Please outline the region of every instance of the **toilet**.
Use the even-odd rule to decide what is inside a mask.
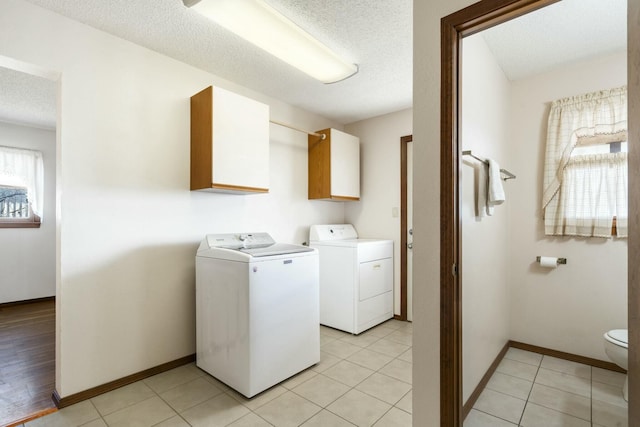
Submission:
[[[604,344],[605,351],[610,360],[622,368],[626,370],[628,369],[628,329],[615,329],[604,334],[605,343]],[[623,398],[628,402],[628,376],[627,374],[623,388]]]

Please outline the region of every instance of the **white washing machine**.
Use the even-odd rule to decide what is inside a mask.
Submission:
[[[360,239],[351,224],[341,225],[311,225],[309,242],[310,246],[318,250],[320,261],[320,324],[352,333],[358,334],[380,323],[393,317],[393,240]]]
[[[244,234],[209,234],[201,243],[196,256],[196,346],[197,366],[247,397],[251,397],[309,367],[320,362],[319,304],[319,272],[317,251],[305,246],[277,243],[266,233],[248,233]]]

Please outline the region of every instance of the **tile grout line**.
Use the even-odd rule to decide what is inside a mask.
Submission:
[[[589,385],[589,401],[590,409],[589,420],[585,420],[573,414],[556,409],[552,408],[542,405],[541,406],[568,416],[586,421],[593,425],[592,408],[592,404],[593,400],[592,395],[592,367],[588,365],[584,365],[589,367]],[[540,383],[536,383],[534,380],[534,385],[536,384],[574,396],[579,397],[585,398],[585,396],[551,386]],[[554,373],[568,376],[584,380],[586,378],[575,375],[565,372],[547,368],[542,368],[542,362],[541,360],[540,369],[545,369]],[[543,359],[547,356],[543,356]]]
[[[387,410],[376,420],[375,421],[372,425],[372,427],[376,427],[375,426],[387,413],[391,411],[395,406],[392,406]]]
[[[100,419],[105,423],[103,424],[108,425],[102,414],[95,405],[93,401],[93,399],[89,399],[90,404],[91,404],[96,412],[99,416],[99,420]],[[93,421],[88,421],[91,422],[96,420],[91,420]]]
[[[620,387],[612,383],[611,384],[598,381],[594,378],[594,372],[596,368],[588,365],[589,377],[574,375],[571,373],[543,367],[544,360],[544,355],[537,366],[529,364],[531,366],[536,366],[537,369],[532,381],[513,375],[498,371],[495,372],[508,377],[528,382],[532,384],[525,402],[525,410],[528,404],[540,407],[565,416],[577,419],[594,426],[598,426],[593,420],[593,410],[595,401],[603,402],[608,405],[623,407],[614,403],[610,403],[603,400],[594,399],[595,384],[601,384],[608,387]],[[536,384],[561,393],[583,399],[589,399],[590,410],[588,416],[584,417],[566,412],[562,409],[558,409],[530,401],[532,394],[533,388]],[[556,387],[543,384],[538,381],[538,377],[543,369],[561,378],[559,379],[572,378],[579,380],[590,389],[588,394],[579,394]],[[515,398],[519,398],[511,393],[492,389],[487,386],[486,388],[496,393]],[[473,409],[493,417],[505,420],[500,416],[474,407]],[[521,424],[524,418],[524,410],[518,423]],[[508,359],[526,365],[527,363],[512,359]],[[504,420],[510,423],[512,421]]]
[[[533,378],[532,381],[532,385],[527,396],[524,407],[517,425],[520,426],[524,417],[524,414],[526,410],[534,387],[536,383],[535,381],[541,368],[543,359],[544,359],[544,355],[540,360],[539,364],[537,366],[536,373]]]
[[[474,407],[474,408],[471,409],[485,414],[490,416],[491,417],[496,418],[517,426],[519,424],[512,424],[514,423],[510,421],[495,414],[490,413]]]
[[[354,386],[350,386],[325,375],[324,376],[328,378],[350,387],[350,389],[335,399],[323,409],[343,419],[345,419],[329,410],[328,406],[339,399],[350,391],[355,390],[360,392],[370,397],[390,406],[374,423],[374,425],[380,421],[388,412],[395,408],[413,417],[413,415],[397,407],[396,404],[412,391],[413,385],[380,372],[384,368],[397,360],[407,363],[411,363],[398,358],[413,346],[405,343],[400,343],[396,341],[387,339],[389,341],[396,344],[403,345],[408,347],[406,350],[395,356],[391,356],[369,348],[372,345],[384,339],[398,330],[399,329],[394,329],[394,331],[383,336],[377,337],[373,336],[377,339],[364,347],[361,347],[346,340],[347,336],[337,339],[347,343],[361,348],[355,354],[365,349],[372,352],[388,357],[392,357],[392,359],[376,370],[371,369],[354,362],[347,359],[354,355],[352,354],[346,358],[342,358],[341,361],[346,361],[361,367],[372,370],[373,372]],[[404,393],[402,397],[392,405],[364,391],[358,390],[357,387],[376,373],[411,386],[411,389]],[[291,391],[297,395],[299,395],[292,389]],[[322,373],[318,373],[318,375],[322,375]]]
[[[345,419],[329,410],[328,406],[339,399],[350,391],[355,390],[360,392],[385,404],[390,405],[390,408],[381,415],[382,416],[375,421],[377,422],[393,408],[397,406],[394,404],[390,404],[382,400],[377,397],[363,391],[357,389],[357,387],[376,373],[378,373],[388,378],[390,378],[411,386],[411,389],[400,398],[398,402],[408,393],[412,390],[412,385],[396,378],[392,377],[380,372],[380,370],[387,366],[391,363],[396,360],[402,360],[397,358],[405,352],[402,352],[401,354],[393,358],[387,363],[377,370],[374,370],[350,361],[346,358],[341,358],[340,362],[341,361],[346,361],[370,370],[373,372],[353,386],[349,385],[325,375],[321,372],[317,372],[314,376],[306,380],[292,388],[286,390],[291,392],[305,400],[310,403],[321,408],[318,412],[314,414],[308,419],[304,421],[301,425],[303,424],[323,410],[326,410],[331,413],[343,419]],[[339,396],[324,407],[321,406],[301,395],[297,393],[294,389],[303,384],[318,376],[318,375],[322,375],[322,376],[337,382],[350,388],[344,393]],[[368,350],[370,351],[390,357],[392,356],[377,352],[374,350]],[[383,338],[382,337],[370,344],[371,345],[376,342]],[[360,351],[368,347],[360,347]],[[255,414],[254,410],[248,408],[248,409]],[[396,408],[406,413],[408,413],[399,408]],[[351,344],[347,341],[343,341],[346,343]],[[339,357],[340,356],[332,355],[335,357]],[[351,355],[347,357],[351,357]],[[275,400],[275,398],[271,400]],[[265,405],[269,403],[267,402]]]
[[[530,381],[524,378],[513,375],[500,371],[496,371],[496,372],[509,377],[514,378],[525,381],[530,382],[533,384],[538,384],[551,389],[574,395],[579,397],[588,398],[588,397],[580,394],[558,388],[553,386],[535,382],[535,378],[537,378],[537,374],[540,369],[545,369],[554,373],[559,374],[566,375],[571,377],[580,379],[587,380],[587,378],[577,376],[566,373],[565,372],[550,370],[549,369],[540,367],[536,373],[534,380]],[[613,384],[602,383],[597,381],[597,383],[606,385],[613,386]],[[497,390],[490,389],[490,390],[497,391]],[[534,364],[529,366],[535,366]],[[503,393],[501,393],[507,395],[509,394]],[[516,397],[515,395],[511,397]]]
[[[160,400],[166,404],[170,408],[174,411],[176,415],[182,419],[187,425],[191,426],[191,424],[184,418],[180,412],[176,409],[160,395],[160,393],[153,389],[152,390]],[[153,425],[156,426],[174,417],[172,416]],[[183,384],[181,384],[164,391],[166,392],[173,389],[178,387]],[[188,384],[190,382],[195,381],[203,376],[197,378],[184,384]],[[146,383],[144,384],[151,389]],[[211,384],[216,388],[216,385]],[[221,393],[216,396],[223,394]],[[187,410],[191,408],[190,406]],[[204,400],[206,401],[210,399]],[[214,398],[215,396],[211,397]],[[193,405],[196,406],[198,405]]]
[[[292,389],[288,390],[313,404],[317,405],[316,403],[311,401],[305,397],[297,393],[294,389],[312,379],[320,375],[331,380],[335,381],[351,388],[341,395],[337,397],[324,407],[321,408],[326,410],[328,406],[350,391],[354,390],[358,391],[383,403],[387,404],[392,406],[381,416],[381,418],[394,407],[410,415],[407,411],[397,407],[396,404],[412,391],[412,384],[406,382],[397,378],[393,377],[381,372],[380,371],[390,364],[395,360],[399,360],[406,363],[411,363],[402,360],[397,356],[377,370],[372,370],[373,372],[357,384],[353,386],[343,383],[328,376],[321,373],[317,373],[317,375],[307,380]],[[384,401],[377,397],[365,391],[363,391],[356,388],[376,373],[386,377],[390,379],[398,381],[411,387],[407,392],[402,395],[396,402],[392,404]],[[343,359],[342,360],[355,364],[364,368],[369,369],[368,367],[360,365],[347,359]],[[380,421],[378,419],[376,422]],[[403,352],[401,355],[405,353]]]
[[[328,410],[328,406],[327,408],[322,408],[325,410],[335,416],[336,416],[341,419],[345,421],[350,424],[355,426],[355,424],[354,424],[350,421],[338,414],[337,414],[329,409]]]
[[[264,418],[259,414],[253,410],[252,410],[248,408],[250,412],[248,412],[256,416],[260,419],[267,423],[267,424],[272,425],[269,421]],[[235,420],[229,424],[227,425],[230,425],[249,415],[250,414],[246,414],[239,418],[240,419]],[[185,422],[191,426],[192,425],[185,420]],[[264,404],[267,405],[265,404],[270,403],[268,402]],[[313,415],[315,416],[317,413]],[[272,399],[273,400],[276,398]],[[260,405],[263,406],[265,405]],[[258,409],[260,408],[255,408]]]

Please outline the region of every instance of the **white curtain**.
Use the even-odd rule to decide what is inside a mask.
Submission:
[[[627,140],[627,87],[600,91],[558,100],[552,103],[548,125],[543,184],[543,199],[542,206],[544,210],[545,226],[545,235],[572,235],[573,226],[565,228],[567,219],[563,216],[574,208],[560,205],[561,199],[560,190],[566,176],[574,177],[577,171],[564,172],[572,160],[571,153],[575,147]],[[624,218],[617,219],[618,236],[626,235],[626,212]],[[566,201],[576,198],[565,193],[563,198]],[[600,200],[600,196],[595,196],[595,200]],[[611,235],[610,229],[606,237]],[[626,194],[624,203],[626,207]]]
[[[627,237],[627,185],[628,181],[627,164],[627,153],[621,153],[587,155],[572,157],[564,169],[562,185],[559,194],[558,216],[565,219],[562,225],[557,227],[557,234],[581,236],[610,237],[613,223],[613,217],[616,217],[617,236],[622,237]]]
[[[0,146],[0,184],[18,185],[26,187],[28,193],[27,197],[35,214],[42,217],[44,177],[43,157],[41,152],[37,151]]]

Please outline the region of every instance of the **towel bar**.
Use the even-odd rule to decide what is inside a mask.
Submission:
[[[488,164],[488,161],[474,155],[471,150],[464,150],[466,151],[462,151],[462,155],[467,155],[473,157],[473,158],[486,164]],[[514,179],[517,177],[516,176],[507,170],[502,168],[501,167],[500,172],[507,176],[502,178],[505,182],[509,179]]]

